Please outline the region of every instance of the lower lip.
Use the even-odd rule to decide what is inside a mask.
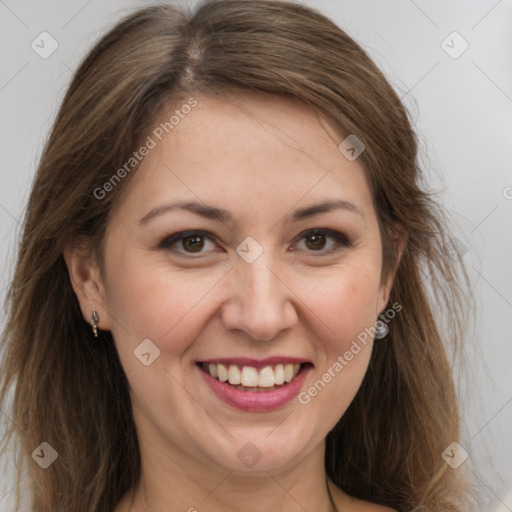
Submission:
[[[253,412],[265,412],[275,410],[284,406],[297,396],[305,380],[307,374],[311,367],[309,365],[303,368],[291,382],[276,390],[264,392],[252,392],[239,390],[232,386],[218,380],[202,370],[198,366],[198,371],[217,397],[226,403],[241,410]]]

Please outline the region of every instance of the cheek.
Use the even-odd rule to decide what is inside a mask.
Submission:
[[[317,318],[316,323],[323,334],[322,338],[326,349],[334,350],[338,352],[350,345],[351,341],[367,328],[374,325],[377,319],[376,306],[378,298],[379,286],[378,273],[361,265],[348,267],[340,271],[316,280],[308,289],[304,290],[304,301],[310,311],[310,316]]]
[[[333,427],[351,404],[365,376],[371,356],[373,341],[368,327],[373,326],[376,320],[375,306],[379,283],[375,272],[351,266],[350,270],[319,281],[315,287],[311,286],[309,292],[310,323],[313,327],[318,345],[315,373],[298,397],[299,403],[305,406],[304,411],[318,419],[316,425],[323,425],[319,430],[323,432],[323,426]]]
[[[230,266],[219,266],[215,268],[172,270],[163,262],[147,265],[148,255],[123,250],[113,254],[108,271],[108,310],[112,317],[111,328],[120,352],[132,352],[144,339],[150,339],[164,352],[170,355],[182,355],[207,326],[208,321],[214,317],[223,301],[229,300]],[[310,269],[306,272],[285,271],[285,279],[294,293],[287,298],[295,304],[299,322],[313,329],[313,337],[323,347],[321,351],[330,354],[342,354],[347,350],[353,340],[376,320],[376,305],[380,273],[379,262],[363,252],[349,257],[343,264],[327,268]]]
[[[119,257],[115,262],[110,271],[108,308],[112,319],[112,331],[121,351],[132,350],[145,339],[149,339],[166,352],[181,354],[200,331],[205,319],[204,310],[215,290],[225,271],[221,270],[199,272],[195,271],[172,271],[163,264],[149,266],[140,258]]]

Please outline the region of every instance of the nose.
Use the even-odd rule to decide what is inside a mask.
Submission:
[[[223,305],[221,312],[221,317],[224,328],[241,331],[254,340],[263,341],[269,341],[275,338],[279,333],[296,325],[298,318],[296,309],[294,305],[295,295],[287,284],[283,272],[279,270],[263,252],[252,264],[239,259],[233,271],[228,274],[229,285],[228,287],[230,296]]]

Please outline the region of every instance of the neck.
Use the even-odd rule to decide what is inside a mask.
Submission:
[[[141,478],[138,486],[125,500],[127,507],[120,510],[134,512],[176,512],[180,511],[199,512],[236,512],[242,510],[253,512],[261,512],[271,510],[279,510],[283,512],[302,512],[307,509],[322,512],[337,512],[327,481],[324,465],[325,442],[321,442],[314,450],[301,460],[283,470],[241,472],[229,471],[213,463],[195,460],[181,452],[176,446],[164,453],[160,450],[143,450]]]

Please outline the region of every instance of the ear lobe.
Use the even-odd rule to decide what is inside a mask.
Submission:
[[[403,226],[395,222],[392,225],[390,230],[394,248],[396,262],[395,267],[393,271],[394,276],[402,257],[405,247],[407,239],[407,232]]]
[[[392,241],[395,254],[395,265],[388,277],[386,283],[382,283],[378,310],[380,315],[383,312],[385,307],[388,302],[391,291],[397,270],[402,257],[407,239],[407,233],[403,226],[395,222],[391,225],[389,230]]]
[[[72,288],[79,302],[81,311],[85,321],[91,324],[91,318],[94,311],[98,311],[99,321],[97,324],[100,329],[105,330],[109,330],[109,318],[106,307],[106,296],[102,278],[97,264],[87,250],[75,247],[71,248],[67,247],[63,252],[63,255],[68,271]]]

